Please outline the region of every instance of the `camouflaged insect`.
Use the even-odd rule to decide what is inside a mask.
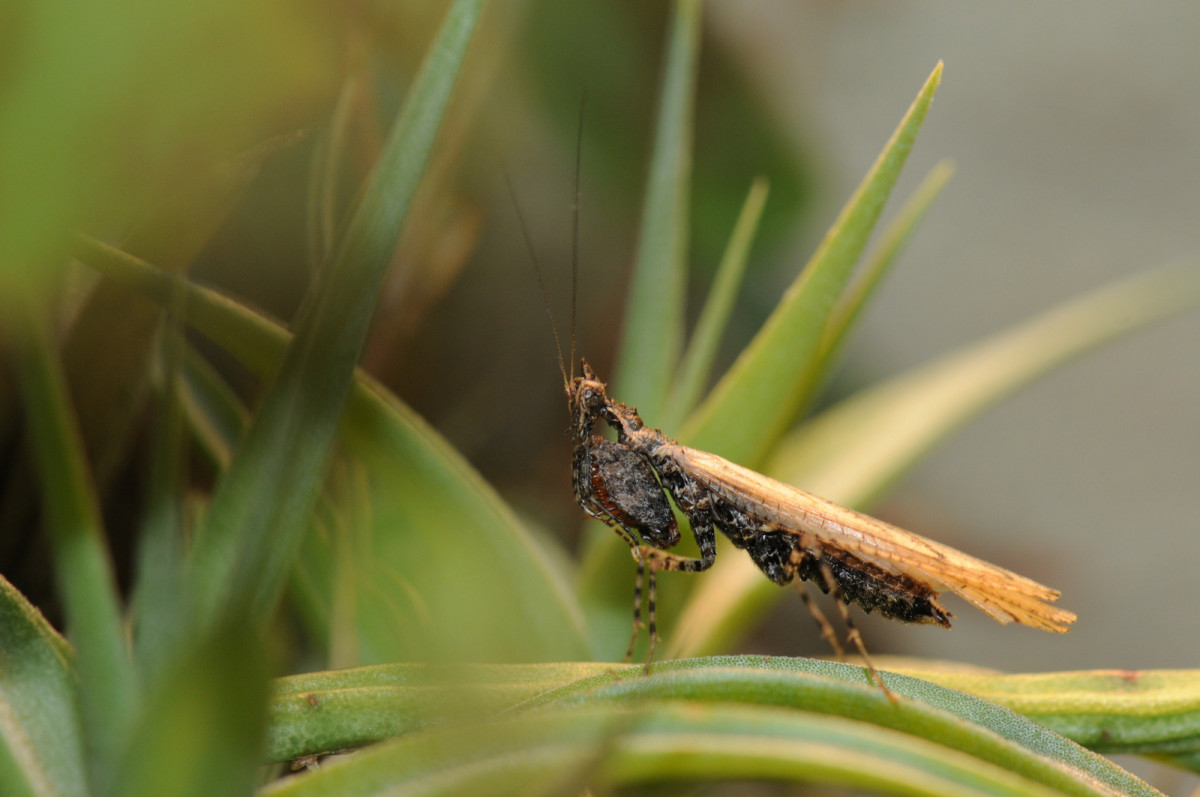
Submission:
[[[574,485],[577,502],[590,515],[610,524],[625,539],[638,563],[633,649],[640,618],[642,570],[650,570],[649,622],[652,651],[657,637],[654,619],[654,576],[661,570],[697,572],[709,569],[716,558],[715,530],[720,530],[735,546],[744,550],[769,579],[780,585],[808,580],[837,599],[851,638],[865,658],[866,651],[844,608],[845,602],[902,622],[934,624],[949,628],[952,616],[939,601],[940,594],[948,589],[1003,624],[1014,622],[1048,631],[1066,632],[1075,614],[1050,605],[1060,593],[1017,574],[731,463],[721,457],[676,443],[656,429],[646,427],[635,409],[613,400],[585,360],[581,377],[563,378],[573,425]],[[665,494],[669,493],[690,522],[701,557],[683,557],[666,551],[681,540]],[[617,432],[615,443],[593,433],[600,419]],[[818,620],[833,642],[833,634],[818,613]]]

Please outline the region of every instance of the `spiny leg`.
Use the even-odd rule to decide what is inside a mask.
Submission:
[[[643,544],[640,549],[642,555],[650,564],[650,572],[663,571],[671,571],[695,573],[705,571],[713,564],[713,560],[709,558],[692,558],[666,552]]]
[[[834,600],[840,615],[847,629],[847,641],[853,643],[862,658],[871,679],[880,687],[891,702],[896,703],[898,698],[885,684],[867,652],[860,632],[852,618],[847,604],[843,598],[840,590],[827,563],[821,560],[820,566],[823,579],[830,588],[830,593]]]
[[[692,526],[692,530],[701,554],[700,558],[693,558],[667,552],[648,545],[640,545],[640,555],[649,561],[651,573],[664,570],[695,573],[708,570],[715,563],[716,551],[714,527],[710,514],[703,511],[688,511],[685,506],[685,512],[688,516]]]

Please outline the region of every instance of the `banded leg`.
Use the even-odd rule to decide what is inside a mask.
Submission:
[[[641,550],[635,549],[635,558],[637,562],[634,595],[633,629],[630,641],[626,652],[623,661],[628,662],[632,660],[634,650],[642,625],[641,616],[642,590],[645,571],[645,560],[639,555]],[[655,632],[653,618],[654,571],[650,573],[651,594],[650,623],[651,643],[651,650],[653,649]]]
[[[656,624],[656,571],[651,569],[649,574],[648,593],[648,621],[649,643],[646,659],[643,669],[643,674],[649,674],[650,668],[653,661],[658,639]]]
[[[641,613],[643,580],[645,575],[645,558],[644,551],[654,549],[640,543],[629,529],[613,514],[589,496],[579,497],[580,505],[588,515],[603,522],[615,531],[629,546],[632,555],[637,564],[634,593],[633,627],[630,640],[623,661],[628,662],[632,659],[637,640],[642,626]],[[653,592],[654,574],[651,570],[651,588]],[[651,626],[653,629],[653,609],[651,608]],[[655,641],[652,631],[651,642],[651,650]]]
[[[715,539],[709,523],[710,542],[707,546],[701,545],[703,558],[697,559],[675,555],[637,541],[632,532],[608,511],[592,502],[580,503],[588,514],[612,527],[630,546],[631,553],[637,564],[634,595],[633,631],[624,658],[626,662],[631,660],[642,626],[641,612],[643,580],[647,574],[647,561],[649,562],[648,575],[648,625],[650,637],[646,664],[647,672],[658,642],[656,622],[656,573],[660,570],[698,572],[708,569],[715,560]]]
[[[640,569],[643,562],[648,562],[648,586],[647,615],[649,635],[649,646],[646,662],[646,669],[648,673],[658,642],[656,615],[656,577],[658,571],[699,572],[707,570],[714,564],[716,553],[714,529],[710,515],[705,512],[693,512],[689,518],[701,553],[701,558],[692,558],[666,552],[648,545],[640,545],[639,550],[639,585],[640,581]],[[639,590],[638,610],[635,614],[635,642],[640,618],[640,594]]]
[[[716,555],[715,531],[710,512],[700,510],[689,511],[686,503],[680,499],[681,506],[689,519],[701,556],[697,558],[686,557],[675,554],[647,545],[640,545],[641,558],[648,560],[651,574],[662,570],[694,573],[706,571],[714,564]]]
[[[656,579],[656,570],[651,566],[648,575],[647,605],[649,644],[644,670],[648,674],[657,645],[658,639],[656,623],[656,604],[657,600]],[[641,618],[641,604],[643,579],[646,572],[643,560],[639,560],[635,582],[635,599],[633,632],[624,659],[628,663],[632,658],[636,643],[643,625]]]

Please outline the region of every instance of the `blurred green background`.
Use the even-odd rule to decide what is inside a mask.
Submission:
[[[738,351],[814,247],[938,58],[947,74],[899,192],[903,195],[942,157],[954,157],[959,171],[865,319],[831,393],[845,393],[1023,319],[1094,286],[1197,251],[1195,208],[1200,205],[1200,92],[1195,81],[1200,12],[1182,4],[1007,4],[1001,7],[714,1],[706,4],[695,138],[690,311],[694,314],[751,179],[768,175],[772,193],[725,355]],[[66,351],[122,577],[128,579],[145,463],[140,393],[121,377],[146,363],[138,299],[117,291],[97,317],[71,315],[93,278],[61,269],[67,231],[85,228],[155,263],[223,288],[283,319],[291,318],[338,219],[315,218],[305,200],[316,149],[329,146],[327,121],[337,113],[357,115],[342,172],[322,177],[347,204],[444,13],[443,3],[208,3],[179,6],[135,1],[92,9],[50,2],[8,5],[0,22],[0,296],[52,281],[67,288],[61,326],[97,324],[96,334],[76,334]],[[577,110],[585,94],[577,346],[605,376],[612,371],[654,115],[666,6],[628,1],[579,4],[540,2],[493,4],[484,19],[384,294],[363,363],[442,432],[516,508],[573,549],[583,524],[570,492],[567,423],[549,326],[504,180],[510,178],[532,234],[561,333],[567,331]],[[1064,369],[955,436],[914,472],[875,514],[1054,585],[1081,620],[1067,637],[1052,639],[962,611],[953,634],[863,620],[872,650],[964,660],[1003,668],[1186,667],[1200,659],[1200,643],[1176,617],[1193,606],[1200,509],[1200,320],[1193,316],[1162,325]],[[0,370],[0,432],[7,478],[0,529],[0,571],[55,616],[45,544],[32,530],[37,511],[17,460],[19,423],[8,373]],[[746,647],[757,652],[826,653],[799,602],[789,599]],[[249,397],[256,383],[229,362],[226,373]]]

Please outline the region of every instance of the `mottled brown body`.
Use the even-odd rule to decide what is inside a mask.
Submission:
[[[842,601],[902,622],[935,624],[949,628],[952,615],[938,602],[940,592],[949,588],[1002,623],[1014,622],[1063,633],[1076,616],[1047,604],[1059,594],[1029,579],[771,479],[707,453],[679,445],[655,429],[645,427],[636,410],[612,399],[587,363],[582,363],[583,376],[568,380],[565,386],[573,421],[575,496],[585,511],[614,527],[630,546],[639,568],[635,615],[636,639],[642,569],[650,567],[650,635],[654,645],[654,574],[661,570],[697,572],[710,568],[716,556],[715,532],[718,528],[737,547],[743,549],[768,578],[780,585],[807,580]],[[680,540],[664,491],[668,492],[690,522],[701,557],[684,557],[665,551]],[[616,443],[593,434],[595,423],[602,419],[617,432]]]

